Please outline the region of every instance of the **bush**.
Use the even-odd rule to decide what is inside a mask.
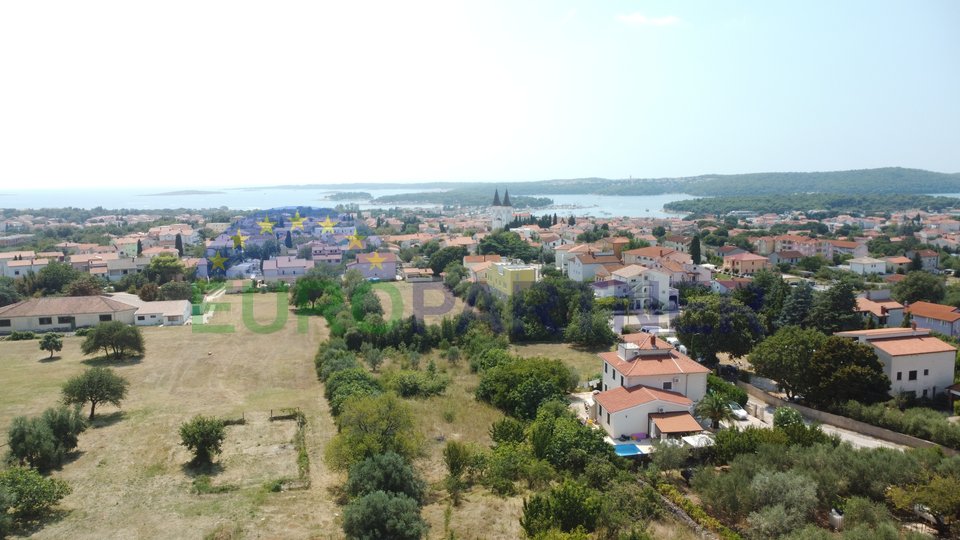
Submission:
[[[325,385],[325,396],[329,402],[333,416],[338,416],[342,413],[344,405],[350,398],[365,396],[375,396],[382,393],[382,386],[379,380],[362,368],[355,368],[336,371],[327,381]]]
[[[6,338],[10,341],[31,340],[36,339],[37,335],[33,332],[27,331],[14,331]]]
[[[524,423],[516,419],[508,417],[505,417],[493,423],[490,429],[490,434],[494,444],[511,443],[518,443],[524,441],[525,437],[525,427]]]
[[[785,427],[789,425],[803,424],[803,418],[799,411],[790,407],[778,407],[775,411],[773,417],[773,423],[774,427]]]
[[[415,397],[428,397],[443,394],[450,381],[448,376],[411,370],[401,370],[388,373],[384,378],[385,386],[399,395],[406,398]]]
[[[695,521],[702,526],[717,533],[724,540],[738,540],[741,538],[738,534],[726,527],[715,518],[706,513],[700,506],[698,506],[681,494],[676,488],[668,484],[659,484],[657,487],[658,491],[671,501],[682,509]]]
[[[560,360],[541,358],[522,359],[517,357],[511,359],[483,372],[476,393],[477,398],[488,402],[504,411],[509,415],[524,419],[533,419],[542,403],[553,400],[562,400],[577,386],[577,376]]]
[[[897,408],[882,404],[865,405],[855,401],[849,401],[833,412],[874,425],[934,442],[953,449],[960,449],[960,425],[951,423],[944,415],[932,409],[920,407],[916,407],[901,411]]]
[[[419,504],[423,504],[427,486],[407,460],[392,451],[370,457],[350,467],[345,490],[352,497],[359,497],[379,491],[394,495],[404,495],[414,500]]]
[[[417,430],[414,416],[408,405],[393,394],[382,394],[377,396],[352,397],[345,402],[341,413],[337,418],[338,433],[327,446],[328,460],[334,467],[344,469],[369,457],[387,452],[394,452],[409,460],[420,453],[423,441],[422,434]]]
[[[567,533],[580,529],[587,532],[593,532],[596,528],[602,505],[602,497],[600,493],[579,482],[567,479],[547,492],[536,494],[523,502],[523,514],[519,523],[528,537],[534,537],[555,528]]]
[[[343,529],[348,538],[363,540],[377,540],[387,538],[397,540],[416,540],[421,538],[427,533],[427,526],[420,515],[420,511],[417,501],[404,495],[376,491],[355,499],[343,511]]]
[[[223,421],[216,418],[198,415],[189,421],[181,425],[179,431],[182,445],[194,452],[195,456],[193,462],[199,464],[210,464],[213,456],[221,453],[221,447],[226,434]]]
[[[707,389],[709,393],[715,393],[724,395],[726,401],[732,401],[736,402],[744,408],[749,400],[746,391],[732,384],[713,374],[708,375]]]
[[[24,417],[14,418],[9,430],[8,443],[10,455],[22,465],[27,464],[43,471],[60,466],[66,454],[77,447],[78,435],[86,429],[87,425],[79,410],[62,407],[48,409],[39,417],[30,418]]]
[[[12,500],[8,500],[8,507],[0,509],[0,513],[12,515],[16,520],[30,520],[42,518],[46,513],[64,497],[70,493],[70,487],[62,480],[42,477],[36,470],[20,467],[14,467],[0,472],[0,491],[6,491]]]

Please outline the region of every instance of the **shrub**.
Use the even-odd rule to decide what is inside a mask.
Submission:
[[[198,415],[189,421],[181,425],[179,431],[181,439],[181,444],[193,452],[195,456],[193,461],[198,464],[210,464],[213,456],[221,453],[221,446],[226,434],[223,421],[216,418]]]
[[[520,520],[521,526],[527,536],[534,537],[555,528],[566,533],[580,529],[590,533],[595,530],[601,512],[602,500],[600,493],[579,482],[567,479],[547,492],[536,494],[523,502],[523,514]]]
[[[8,442],[11,457],[18,461],[21,465],[26,464],[44,471],[61,465],[66,454],[77,447],[78,435],[86,429],[87,425],[78,409],[72,409],[62,406],[58,408],[47,409],[40,417],[29,418],[25,417],[15,417],[9,430]]]
[[[423,505],[426,489],[426,485],[407,460],[392,451],[370,457],[350,467],[345,490],[352,497],[359,497],[380,491],[390,494],[397,494],[404,495]]]
[[[838,408],[835,412],[854,419],[931,441],[953,449],[960,449],[960,425],[951,423],[944,415],[932,409],[920,407],[915,407],[903,411],[885,404],[865,405],[855,401],[849,401]]]
[[[668,484],[659,484],[657,487],[658,491],[675,504],[685,511],[692,519],[702,526],[717,533],[724,540],[740,540],[741,536],[726,527],[715,518],[706,513],[701,507],[695,504],[684,496],[674,487]]]
[[[14,331],[6,338],[10,341],[29,340],[36,339],[37,335],[33,332],[27,331]]]
[[[328,460],[335,467],[343,469],[374,455],[390,452],[394,452],[408,459],[412,458],[420,453],[423,441],[410,408],[396,396],[392,394],[383,394],[376,396],[352,397],[345,402],[341,413],[337,418],[338,432],[327,448]]]
[[[355,499],[343,511],[343,529],[349,539],[374,540],[388,538],[396,540],[414,540],[422,538],[427,533],[427,526],[420,515],[420,510],[416,501],[408,496],[400,494],[392,494],[381,491],[376,491]]]
[[[524,419],[533,419],[542,403],[553,400],[562,400],[577,386],[577,376],[564,364],[559,360],[540,358],[523,359],[513,358],[483,372],[476,393],[478,399],[486,401],[503,410],[509,415]]]
[[[411,370],[401,370],[388,373],[384,378],[386,387],[402,397],[428,397],[443,394],[450,381],[448,376]]]
[[[525,437],[525,426],[522,421],[509,417],[505,417],[493,423],[490,429],[490,434],[492,439],[495,444],[508,443],[516,443],[524,441]]]
[[[14,467],[0,472],[0,490],[5,491],[12,496],[12,506],[2,509],[4,514],[10,514],[19,520],[36,519],[41,518],[64,497],[70,493],[70,487],[62,480],[42,477],[36,470],[20,467]]]
[[[744,408],[749,400],[746,391],[730,383],[715,375],[709,374],[707,388],[709,393],[717,393],[725,396],[725,401],[732,401],[736,402]]]
[[[327,381],[325,385],[325,396],[330,404],[331,412],[335,417],[340,415],[347,400],[354,397],[379,395],[382,391],[382,386],[379,380],[362,368],[355,368],[336,371]]]
[[[790,407],[778,407],[775,411],[773,417],[773,423],[775,427],[785,427],[789,425],[803,424],[803,418],[799,411]]]

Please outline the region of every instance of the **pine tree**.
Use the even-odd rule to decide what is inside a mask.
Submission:
[[[701,246],[699,234],[695,234],[692,239],[690,245],[689,251],[692,259],[693,264],[697,265],[701,264]]]
[[[803,282],[793,289],[785,301],[779,317],[776,322],[776,325],[781,328],[787,326],[800,326],[804,325],[808,318],[812,308],[813,302],[813,295],[812,288],[807,282]]]
[[[558,216],[555,212],[553,215],[552,221],[552,225],[557,225],[558,223]]]

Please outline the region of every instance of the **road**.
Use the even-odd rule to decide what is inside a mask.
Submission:
[[[859,433],[821,423],[820,428],[826,433],[832,435],[838,435],[842,441],[847,442],[857,448],[878,448],[882,447],[900,450],[904,450],[908,447],[878,439]],[[731,424],[740,427],[754,426],[761,428],[772,428],[772,421],[775,408],[751,397],[748,402],[748,411],[756,409],[761,418],[751,415],[746,420],[742,421],[733,420]],[[806,418],[804,423],[811,424]]]

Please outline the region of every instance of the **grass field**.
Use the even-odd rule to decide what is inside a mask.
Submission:
[[[577,373],[581,385],[599,374],[602,368],[602,363],[596,354],[605,350],[592,350],[580,349],[564,343],[538,343],[536,344],[529,344],[511,345],[510,349],[512,353],[525,358],[540,356],[560,360]]]
[[[299,333],[293,317],[276,333],[257,333],[245,328],[239,295],[221,298],[231,309],[214,315],[212,324],[235,324],[235,333],[212,334],[195,332],[199,327],[144,328],[147,352],[142,360],[111,365],[130,382],[129,394],[121,410],[108,406],[98,407],[97,425],[80,436],[79,455],[54,474],[70,483],[74,492],[62,501],[62,516],[33,533],[38,538],[199,538],[218,530],[223,537],[304,538],[341,537],[331,490],[343,481],[324,466],[321,452],[335,430],[313,368],[312,357],[327,332],[319,318],[308,319],[305,333]],[[57,402],[62,382],[93,364],[78,349],[82,338],[68,337],[58,360],[45,361],[36,341],[0,342],[0,428],[4,433],[14,416],[38,413]],[[192,456],[179,444],[178,426],[195,414],[236,417],[246,413],[248,425],[227,427],[221,473],[213,475],[213,484],[237,486],[227,493],[194,495],[190,471],[184,466]],[[268,494],[262,487],[263,482],[296,475],[295,452],[290,444],[294,423],[266,421],[269,410],[299,406],[308,419],[307,441],[311,459],[310,489]],[[253,295],[253,320],[268,325],[276,314],[275,294]]]
[[[379,283],[374,286],[377,295],[380,299],[384,310],[384,319],[389,320],[396,315],[396,304],[402,304],[401,317],[408,317],[414,313],[414,296],[415,288],[421,288],[423,297],[422,303],[425,309],[424,320],[429,324],[438,323],[444,316],[451,317],[463,311],[464,303],[460,298],[456,298],[440,282],[428,283],[413,283],[402,281],[401,282]],[[446,301],[450,307],[443,307]]]

